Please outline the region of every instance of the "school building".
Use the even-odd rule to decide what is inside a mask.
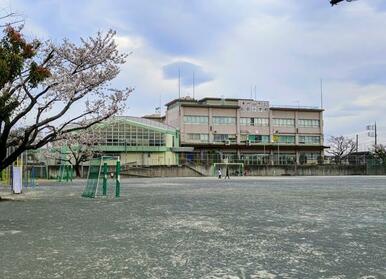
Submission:
[[[166,104],[167,108],[163,123],[178,130],[180,134],[180,147],[190,147],[195,149],[191,152],[179,153],[180,162],[194,163],[237,162],[252,165],[272,164],[276,165],[297,164],[315,164],[323,160],[324,143],[323,130],[323,109],[311,107],[281,107],[271,106],[268,101],[258,101],[250,99],[206,98],[198,100],[187,97],[173,100]]]

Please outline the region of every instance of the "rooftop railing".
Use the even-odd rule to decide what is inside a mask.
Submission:
[[[293,105],[272,105],[269,107],[274,108],[281,108],[298,109],[320,109],[320,107],[316,106],[309,106]]]

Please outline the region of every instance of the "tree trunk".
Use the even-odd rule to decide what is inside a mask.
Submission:
[[[81,167],[79,163],[75,164],[74,166],[76,174],[76,177],[81,178],[81,176],[80,167]]]

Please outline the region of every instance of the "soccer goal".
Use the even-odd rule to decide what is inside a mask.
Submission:
[[[214,163],[213,166],[213,175],[216,176],[219,169],[220,169],[224,177],[226,173],[227,168],[230,176],[243,176],[244,172],[244,164],[242,163]]]
[[[109,188],[115,184],[115,197],[120,197],[120,160],[119,156],[103,156],[96,159],[91,160],[89,166],[87,182],[86,186],[82,194],[82,197],[94,198],[97,196],[107,196],[109,192]]]

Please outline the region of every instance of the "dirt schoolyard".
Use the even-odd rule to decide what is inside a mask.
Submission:
[[[102,198],[90,199],[81,197],[85,181],[58,184],[47,182],[16,197],[7,195],[13,200],[0,201],[0,278],[214,278],[244,279],[265,278],[386,278],[386,177],[293,177],[259,178],[246,177],[221,180],[214,178],[180,178],[126,179],[122,181],[121,198]]]

